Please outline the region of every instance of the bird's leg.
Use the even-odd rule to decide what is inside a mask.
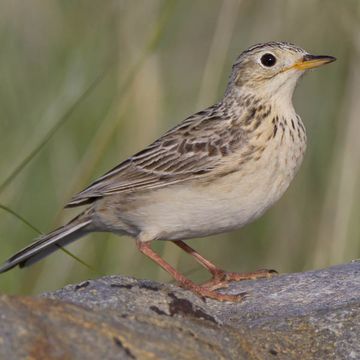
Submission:
[[[214,264],[212,262],[205,258],[183,241],[179,240],[175,241],[172,241],[173,243],[189,254],[194,257],[197,262],[205,268],[212,274],[213,278],[220,277],[223,275],[224,271],[220,269]]]
[[[187,244],[183,241],[179,240],[175,241],[171,241],[187,253],[194,257],[197,262],[209,271],[212,275],[212,280],[219,280],[223,279],[225,271],[221,269],[220,269],[214,264],[212,262],[205,258]]]
[[[195,284],[173,268],[173,267],[152,250],[149,242],[142,242],[138,241],[137,246],[140,251],[141,252],[163,268],[166,271],[183,287],[191,291],[197,295],[201,297],[205,297],[214,299],[220,301],[227,301],[232,302],[241,301],[244,297],[246,293],[242,293],[237,295],[228,295],[219,293],[214,290]]]
[[[186,252],[194,257],[196,261],[208,270],[212,275],[212,279],[204,284],[203,285],[210,289],[217,289],[222,288],[228,286],[228,283],[232,281],[253,280],[261,278],[268,278],[278,273],[274,270],[262,269],[252,272],[244,273],[231,272],[227,272],[219,268],[211,262],[202,256],[192,248],[184,242],[180,240],[176,240],[178,241],[173,241],[176,245]]]

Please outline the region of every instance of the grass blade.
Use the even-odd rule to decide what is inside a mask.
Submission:
[[[99,74],[96,78],[81,95],[67,111],[60,118],[55,124],[48,132],[40,142],[15,168],[11,173],[3,182],[0,186],[0,194],[12,181],[25,167],[41,150],[49,141],[55,134],[64,123],[68,120],[80,103],[84,101],[91,92],[92,92],[105,76],[107,74],[110,67],[107,67],[103,72]]]

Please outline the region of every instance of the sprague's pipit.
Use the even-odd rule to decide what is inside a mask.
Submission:
[[[88,208],[67,224],[42,237],[10,258],[0,269],[1,273],[18,265],[22,267],[30,265],[56,250],[89,233],[98,231],[129,235],[135,238],[139,250],[158,264],[169,273],[183,286],[199,295],[223,301],[234,301],[240,299],[242,295],[226,295],[216,291],[230,281],[270,276],[272,271],[264,270],[246,274],[224,272],[187,245],[183,240],[195,237],[201,237],[239,228],[259,217],[283,195],[301,164],[306,146],[306,137],[304,125],[292,106],[292,95],[298,80],[306,70],[334,61],[335,57],[310,55],[304,50],[286,42],[269,42],[251,47],[239,56],[233,66],[225,95],[218,103],[189,117],[146,148],[128,159],[95,181],[87,188],[72,198],[67,207],[89,204]],[[212,274],[212,281],[202,285],[197,285],[179,273],[150,248],[153,240],[169,240],[191,255]]]

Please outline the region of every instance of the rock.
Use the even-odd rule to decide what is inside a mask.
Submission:
[[[119,276],[109,276],[75,285],[70,285],[60,290],[37,297],[20,297],[4,295],[0,297],[0,359],[11,359],[234,359],[360,359],[360,261],[336,266],[327,269],[279,276],[269,279],[234,283],[225,291],[233,294],[246,291],[248,295],[242,303],[222,303],[207,299],[203,300],[177,286]]]

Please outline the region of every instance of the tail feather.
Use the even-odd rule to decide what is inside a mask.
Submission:
[[[5,272],[18,265],[21,267],[29,266],[37,262],[43,258],[57,250],[61,247],[65,246],[83,236],[88,232],[85,228],[91,223],[91,220],[85,220],[81,222],[75,221],[70,223],[57,229],[52,232],[41,237],[25,248],[21,250],[6,261],[0,268],[0,273]]]

